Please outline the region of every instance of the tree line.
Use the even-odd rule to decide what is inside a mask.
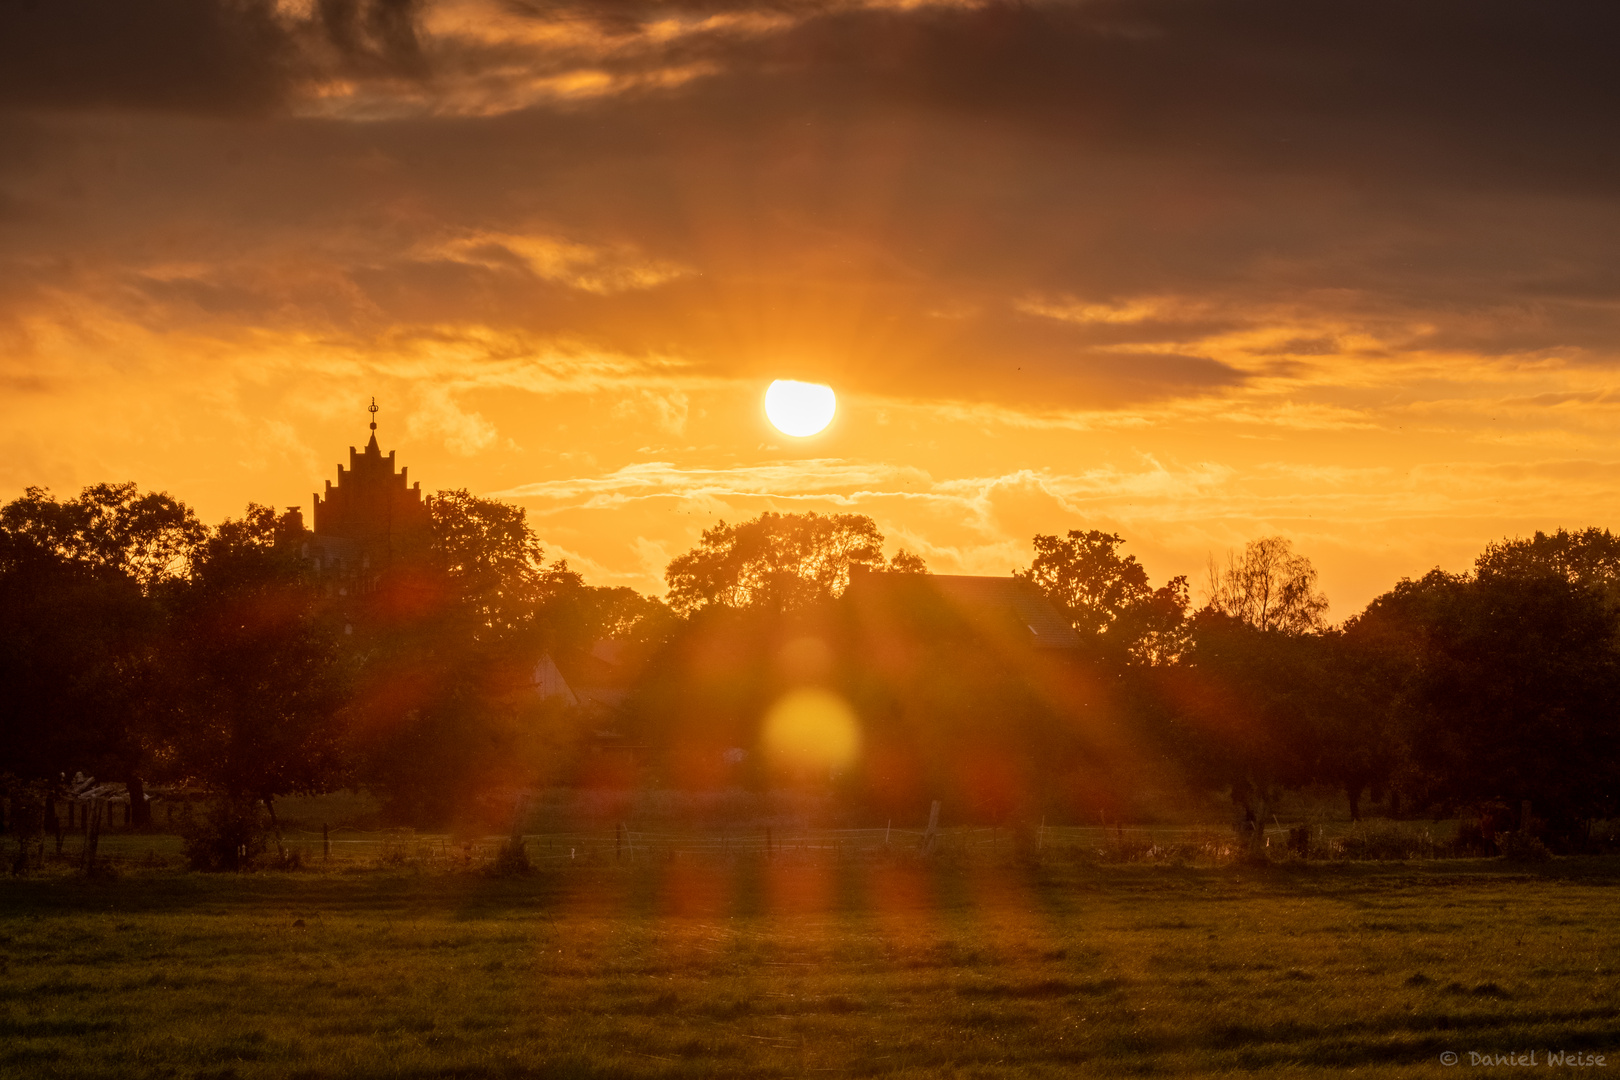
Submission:
[[[666,569],[667,599],[588,585],[563,562],[551,562],[520,508],[453,490],[431,496],[428,550],[383,569],[368,595],[338,605],[311,559],[301,521],[258,505],[211,528],[178,500],[128,484],[98,484],[65,501],[33,488],[0,509],[0,770],[12,808],[51,798],[76,771],[128,784],[135,824],[147,824],[144,790],[155,783],[207,790],[248,818],[288,795],[364,786],[400,821],[426,825],[498,818],[512,791],[551,783],[754,785],[799,782],[758,751],[762,715],[793,686],[822,685],[848,703],[863,735],[859,760],[818,778],[858,813],[907,813],[942,793],[981,817],[1117,815],[1144,786],[1225,793],[1250,821],[1266,822],[1285,791],[1316,785],[1340,789],[1354,817],[1369,796],[1417,813],[1468,816],[1482,830],[1523,829],[1578,847],[1594,821],[1615,817],[1620,765],[1620,541],[1605,530],[1560,531],[1490,544],[1470,571],[1404,580],[1339,625],[1330,625],[1314,567],[1282,537],[1260,538],[1210,564],[1197,605],[1185,576],[1155,586],[1120,534],[1091,529],[1034,537],[1031,563],[1014,575],[1072,626],[1081,647],[1036,660],[939,598],[921,558],[904,550],[887,559],[878,526],[864,514],[775,514],[713,527]],[[601,640],[613,641],[628,695],[610,715],[536,694],[532,677],[541,656],[579,672]],[[879,570],[886,592],[850,588],[851,576]]]

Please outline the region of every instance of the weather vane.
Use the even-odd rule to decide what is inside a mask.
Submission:
[[[379,410],[373,395],[368,410],[372,415],[372,420],[369,426],[372,431],[377,430],[377,425],[375,421],[375,415]]]

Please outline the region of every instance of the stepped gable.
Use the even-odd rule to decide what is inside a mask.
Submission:
[[[339,465],[337,482],[326,481],[324,494],[313,495],[313,535],[309,551],[324,570],[349,576],[378,571],[402,555],[412,553],[424,544],[431,525],[420,482],[409,484],[406,467],[396,470],[395,451],[383,456],[375,432],[378,424],[372,419],[371,436],[363,451],[351,446],[348,467]],[[378,412],[374,399],[369,411]]]

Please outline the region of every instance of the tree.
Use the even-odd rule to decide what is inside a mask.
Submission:
[[[1538,531],[1529,539],[1518,538],[1490,543],[1476,561],[1475,573],[1478,580],[1525,579],[1551,575],[1573,584],[1599,589],[1612,602],[1620,603],[1620,540],[1607,529],[1589,528],[1574,533],[1559,528],[1551,535]]]
[[[889,570],[894,573],[917,574],[929,574],[930,572],[922,556],[904,549],[899,549],[890,561]]]
[[[146,591],[163,581],[183,576],[208,531],[191,509],[163,492],[139,493],[136,483],[103,484],[87,486],[77,498],[59,504],[46,489],[30,486],[20,498],[0,509],[0,528],[32,540],[41,547],[70,560],[130,577]]]
[[[1620,660],[1614,648],[1620,637],[1620,614],[1597,589],[1570,582],[1564,573],[1519,576],[1491,573],[1477,577],[1434,571],[1417,581],[1404,581],[1372,603],[1357,621],[1357,634],[1381,633],[1400,641],[1411,662],[1401,695],[1405,745],[1416,769],[1420,799],[1446,808],[1503,804],[1515,816],[1526,800],[1563,836],[1581,831],[1582,822],[1620,812],[1620,728],[1615,719],[1620,696]]]
[[[79,769],[129,785],[133,823],[150,824],[142,781],[162,748],[162,712],[171,694],[162,682],[161,647],[166,616],[164,592],[183,580],[206,531],[190,509],[163,492],[140,493],[134,483],[91,485],[75,498],[60,503],[45,489],[34,487],[0,509],[0,588],[8,616],[0,656],[8,690],[2,744],[12,748],[13,767],[51,778]]]
[[[203,782],[231,802],[262,800],[274,823],[274,800],[284,795],[318,793],[340,785],[347,777],[347,746],[342,722],[347,680],[339,648],[341,630],[325,607],[310,564],[299,555],[303,532],[290,513],[279,517],[268,507],[250,505],[242,519],[225,521],[203,547],[190,580],[177,597],[178,677],[184,690],[177,730],[175,771]]]
[[[669,585],[668,602],[676,611],[686,615],[712,605],[739,610],[764,609],[783,612],[801,609],[841,594],[848,583],[851,566],[884,569],[883,538],[870,516],[854,514],[783,514],[768,511],[755,519],[735,526],[721,522],[703,533],[699,546],[671,561],[664,575]],[[921,558],[904,553],[898,556],[896,570],[919,572]]]
[[[1225,569],[1210,561],[1208,605],[1192,620],[1191,645],[1180,668],[1168,676],[1182,759],[1203,781],[1227,787],[1255,827],[1251,837],[1255,855],[1262,853],[1264,823],[1283,791],[1313,782],[1335,773],[1326,751],[1342,744],[1342,734],[1356,712],[1348,684],[1336,666],[1337,638],[1323,633],[1327,599],[1315,590],[1316,572],[1306,557],[1295,554],[1286,538],[1272,537],[1249,542],[1241,555],[1229,553]]]
[[[1186,576],[1178,576],[1156,591],[1150,586],[1147,573],[1134,555],[1122,557],[1117,549],[1125,542],[1119,534],[1072,530],[1063,539],[1055,535],[1035,535],[1035,558],[1030,568],[1013,575],[1035,586],[1063,613],[1082,636],[1097,644],[1105,656],[1145,663],[1173,660],[1184,644],[1184,622],[1188,600]]]
[[[528,524],[523,508],[495,500],[476,497],[464,489],[440,491],[427,500],[432,529],[431,562],[433,569],[447,577],[449,603],[472,623],[474,637],[498,638],[520,632],[533,618],[535,609],[549,586],[557,586],[556,576],[569,574],[565,565],[545,566],[543,547]]]
[[[132,580],[41,547],[34,539],[0,528],[0,669],[0,771],[27,780],[54,781],[79,769],[110,779],[130,779],[146,764],[150,731],[145,721],[143,665],[161,613]]]
[[[382,796],[392,818],[424,825],[457,822],[492,826],[499,807],[488,803],[490,795],[535,784],[566,757],[576,718],[555,702],[541,702],[529,679],[544,654],[566,667],[589,654],[599,639],[609,638],[626,645],[629,659],[639,663],[667,636],[674,618],[664,604],[625,588],[592,588],[564,562],[545,563],[543,548],[519,507],[457,491],[440,491],[429,500],[432,540],[425,562],[392,566],[373,602],[380,613],[354,636],[365,656],[353,710],[365,748],[364,781]]]
[[[1176,753],[1191,776],[1204,785],[1226,788],[1255,827],[1249,838],[1255,854],[1263,853],[1263,827],[1284,791],[1312,783],[1326,775],[1332,730],[1350,710],[1332,668],[1334,640],[1321,635],[1265,630],[1207,607],[1192,619],[1191,644],[1181,664],[1163,674],[1163,685],[1171,702],[1171,739]]]
[[[1241,555],[1229,552],[1224,570],[1211,558],[1208,570],[1209,608],[1264,632],[1274,630],[1296,634],[1322,630],[1329,601],[1316,588],[1317,573],[1307,557],[1293,553],[1291,542],[1279,535],[1249,542]]]
[[[628,587],[592,587],[570,572],[568,581],[558,578],[547,592],[538,612],[538,630],[543,648],[555,657],[586,652],[605,639],[626,647],[638,657],[645,657],[668,639],[679,621],[666,604],[657,598],[645,596]]]

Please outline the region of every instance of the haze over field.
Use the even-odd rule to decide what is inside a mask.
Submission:
[[[378,396],[382,440],[427,488],[464,487],[524,504],[549,550],[595,582],[661,591],[663,568],[713,523],[775,510],[857,510],[939,572],[1005,573],[1029,562],[1031,535],[1073,528],[1120,530],[1159,582],[1258,535],[1284,534],[1314,559],[1340,619],[1404,575],[1465,568],[1488,540],[1541,528],[1608,523],[1616,482],[1620,87],[1610,55],[1620,14],[1602,3],[1403,2],[780,3],[203,0],[60,0],[0,7],[0,494],[126,478],[175,494],[213,521],[256,501],[303,506],[365,434],[365,403]],[[826,382],[840,393],[833,426],[805,441],[775,434],[761,410],[765,385],[779,378]]]

